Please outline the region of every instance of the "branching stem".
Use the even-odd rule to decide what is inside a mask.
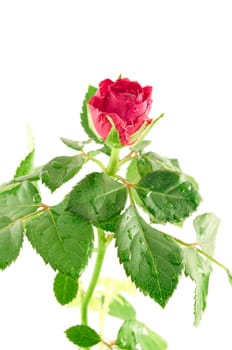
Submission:
[[[93,162],[94,162],[99,165],[99,166],[104,173],[106,171],[106,169],[103,163],[98,159],[94,157],[88,156],[88,159],[92,161]]]
[[[119,161],[119,165],[120,167],[127,162],[133,159],[135,159],[134,155],[137,153],[133,150],[131,150],[128,154],[128,155],[123,158]]]
[[[200,248],[198,247],[198,243],[188,243],[181,240],[177,238],[173,237],[175,240],[175,241],[184,246],[189,248],[193,248],[197,250],[198,253],[204,256],[213,263],[215,264],[227,272],[230,270],[223,264],[210,255]]]

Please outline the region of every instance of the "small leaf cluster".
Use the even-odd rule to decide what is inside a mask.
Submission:
[[[92,285],[91,293],[80,288],[82,275],[94,253],[97,231],[102,237],[96,250],[104,252],[110,242],[114,241],[119,261],[123,266],[126,274],[139,290],[164,308],[176,289],[181,276],[190,277],[195,284],[194,307],[194,324],[198,325],[206,307],[209,282],[213,262],[217,262],[213,257],[215,239],[220,221],[214,213],[204,213],[194,217],[193,226],[196,232],[196,242],[192,244],[183,242],[167,233],[165,224],[183,226],[185,220],[191,217],[198,209],[201,199],[197,182],[182,170],[178,160],[161,156],[154,152],[145,150],[150,146],[150,141],[142,140],[128,149],[128,153],[121,159],[117,147],[118,134],[115,128],[105,142],[98,139],[93,131],[88,118],[88,101],[96,92],[96,88],[90,85],[84,100],[81,116],[81,123],[89,139],[82,141],[70,140],[66,138],[61,139],[64,144],[76,153],[72,156],[61,155],[38,167],[34,167],[34,150],[28,154],[18,167],[13,179],[0,187],[0,268],[4,269],[17,259],[25,237],[36,251],[56,272],[53,289],[57,301],[62,305],[68,304],[81,295],[79,300],[80,308],[89,307],[86,296],[94,298]],[[82,324],[73,326],[65,331],[67,338],[77,346],[88,348],[100,343],[110,349],[145,350],[163,350],[167,348],[167,343],[142,322],[136,319],[136,311],[118,290],[112,300],[107,293],[101,295],[101,305],[108,315],[119,318],[123,322],[113,341],[106,341],[101,333],[88,326],[84,316]],[[60,203],[52,206],[43,203],[40,193],[40,182],[53,192],[82,171],[82,167],[91,161],[98,167],[98,171],[91,172],[77,182]],[[98,144],[97,149],[85,150],[94,143]],[[231,272],[220,264],[225,269],[231,282]],[[102,161],[102,157],[107,159],[108,166]]]

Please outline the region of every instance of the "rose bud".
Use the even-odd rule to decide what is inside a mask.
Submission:
[[[148,116],[151,106],[152,100],[151,98],[152,90],[151,86],[142,87],[138,82],[130,80],[126,78],[120,78],[114,82],[109,79],[103,80],[100,84],[95,96],[89,99],[89,114],[90,122],[96,135],[105,141],[113,127],[117,130],[120,141],[118,147],[129,145],[136,143],[142,133],[152,121]]]

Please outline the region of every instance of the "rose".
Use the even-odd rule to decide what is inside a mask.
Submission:
[[[141,133],[152,121],[148,116],[151,106],[152,101],[151,96],[152,90],[151,86],[142,87],[138,82],[130,80],[126,78],[120,78],[114,82],[109,79],[106,79],[101,82],[95,96],[91,97],[89,101],[89,112],[91,120],[91,123],[97,135],[106,140],[110,132],[113,124],[119,135],[121,145],[131,145],[137,141]]]

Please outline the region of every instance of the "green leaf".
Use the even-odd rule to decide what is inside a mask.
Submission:
[[[198,253],[194,248],[184,248],[185,273],[187,277],[188,275],[196,284],[194,300],[194,326],[198,326],[205,310],[207,305],[207,299],[208,291],[209,279],[212,269],[210,263],[201,256]]]
[[[32,172],[34,168],[34,155],[35,153],[34,148],[25,158],[20,164],[17,169],[15,174],[14,177],[15,178],[26,175]]]
[[[126,180],[132,183],[138,184],[137,183],[141,180],[141,176],[138,167],[138,163],[136,159],[133,159],[130,163],[127,169]]]
[[[99,226],[105,231],[114,233],[118,224],[119,221],[121,217],[119,216],[121,215],[116,215],[116,216],[109,219],[105,221],[100,223]]]
[[[70,302],[75,298],[78,290],[78,282],[70,277],[59,272],[56,276],[54,282],[53,288],[55,296],[58,302],[62,305],[68,304]]]
[[[42,168],[41,175],[42,182],[53,192],[63,184],[69,180],[79,172],[83,165],[85,161],[82,155],[76,155],[74,156],[63,156],[57,157],[53,159],[49,162]]]
[[[70,200],[68,206],[70,211],[99,226],[112,220],[123,210],[126,202],[127,194],[126,187],[105,174],[95,172],[88,175],[76,185],[70,194]]]
[[[130,163],[128,167],[126,177],[127,181],[133,184],[137,184],[141,179],[141,176],[138,169],[138,163],[137,159],[133,159]],[[133,199],[137,205],[138,204],[145,212],[147,212],[150,219],[150,222],[155,222],[152,215],[150,214],[142,201],[139,196],[134,187],[131,187],[131,192]]]
[[[70,148],[78,151],[82,151],[84,146],[86,146],[84,145],[90,143],[90,140],[84,141],[77,141],[69,139],[62,137],[60,138],[63,143]]]
[[[158,155],[157,153],[153,152],[149,152],[139,156],[137,160],[138,164],[138,169],[141,176],[142,177],[143,177],[152,172],[159,170],[168,170],[177,173],[182,176],[183,181],[186,181],[191,183],[196,187],[194,188],[198,189],[198,185],[196,181],[193,177],[186,174],[181,170],[179,162],[177,159],[173,159]]]
[[[194,301],[194,325],[198,326],[200,322],[207,305],[208,288],[210,275],[212,270],[211,263],[200,255],[194,248],[187,248],[184,250],[185,264],[185,274],[191,278],[196,284],[195,290]],[[218,228],[220,223],[220,219],[216,215],[212,213],[206,213],[196,217],[193,222],[196,233],[196,238],[198,243],[205,252],[210,255],[213,256],[215,244],[215,240]]]
[[[216,235],[217,235],[218,229],[220,223],[220,219],[213,213],[206,213],[196,217],[193,222],[194,227],[197,234],[196,237],[198,243],[202,248],[205,252],[212,256],[213,256],[214,252]]]
[[[33,212],[37,210],[38,205],[41,201],[38,191],[34,185],[29,182],[24,182],[10,185],[2,189],[2,192],[0,192],[0,216],[6,216],[13,220],[15,220]]]
[[[136,152],[142,152],[145,148],[151,144],[151,141],[145,140],[143,141],[142,141],[139,143],[131,147],[131,149],[135,151]]]
[[[97,334],[95,330],[87,326],[82,325],[79,325],[71,327],[65,331],[67,338],[76,345],[83,347],[89,347],[97,344],[102,341],[101,340],[100,336]]]
[[[28,181],[32,182],[36,181],[40,179],[40,175],[42,167],[43,166],[39,167],[38,167],[33,170],[32,173],[17,177],[13,179],[12,183],[22,182],[24,181]]]
[[[81,124],[83,128],[86,133],[90,138],[91,139],[98,143],[103,143],[103,141],[98,138],[92,129],[91,121],[88,115],[88,102],[92,96],[93,96],[96,94],[97,88],[93,86],[89,85],[88,89],[83,102],[81,116]]]
[[[199,194],[192,184],[188,182],[182,182],[181,176],[174,172],[161,170],[150,173],[140,180],[135,188],[146,209],[153,215],[157,222],[163,223],[168,222],[173,223],[180,222],[192,214],[192,212],[196,210],[199,204],[201,199]]]
[[[94,157],[102,153],[108,156],[112,155],[111,154],[111,148],[105,144],[104,146],[98,149],[94,150],[88,152],[88,156],[93,157]]]
[[[161,156],[154,152],[149,152],[144,154],[143,154],[137,159],[139,174],[140,172],[141,177],[143,177],[152,172],[159,170],[169,170],[175,172],[180,172],[180,168],[179,163],[177,159],[172,159],[164,157]]]
[[[112,155],[111,154],[111,148],[105,144],[104,146],[97,150],[100,151],[102,153],[106,154],[108,156]]]
[[[132,320],[136,318],[136,312],[134,308],[122,295],[118,294],[114,300],[110,303],[108,312],[110,316],[116,317],[123,320]]]
[[[232,286],[232,273],[228,268],[226,272],[227,272],[228,279],[231,286]]]
[[[166,341],[157,334],[149,329],[145,324],[136,320],[126,320],[123,324],[119,330],[117,338],[116,343],[121,349],[132,350],[138,349],[145,350],[163,350],[167,349],[167,345]]]
[[[91,255],[93,247],[93,228],[87,221],[69,212],[63,210],[64,205],[62,202],[60,205],[52,207],[46,211],[45,211],[26,224],[26,233],[28,238],[32,245],[41,256],[45,262],[50,264],[52,268],[72,278],[78,278],[83,269],[85,268]]]
[[[4,269],[8,266],[14,261],[15,261],[19,254],[19,252],[23,242],[23,230],[20,222],[19,221],[13,222],[12,221],[9,217],[3,216],[5,217],[0,217],[0,269]]]
[[[182,251],[172,238],[153,228],[144,221],[138,214],[135,208],[131,207],[123,214],[116,232],[116,245],[118,249],[118,254],[120,261],[124,266],[127,275],[129,275],[135,284],[144,294],[149,296],[156,301],[164,308],[168,300],[173,293],[177,285],[179,276],[182,269]]]
[[[168,345],[166,341],[160,336],[156,333],[152,331],[148,328],[146,327],[147,334],[141,334],[140,337],[140,341],[141,349],[144,350],[166,350],[168,347]]]

